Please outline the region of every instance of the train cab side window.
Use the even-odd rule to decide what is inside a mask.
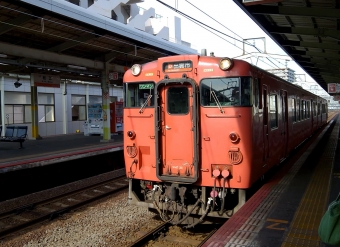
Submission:
[[[126,100],[124,101],[125,107],[139,108],[143,106],[147,108],[149,107],[153,107],[154,105],[154,83],[152,82],[143,82],[141,83],[126,83],[124,89],[124,95]]]
[[[241,86],[240,105],[243,106],[250,106],[252,101],[252,96],[251,91],[252,93],[251,86],[251,78],[249,77],[241,77]]]
[[[255,107],[259,107],[261,110],[261,108],[259,104],[259,97],[260,99],[259,91],[260,93],[259,88],[259,80],[260,79],[256,78],[254,80],[254,103]]]
[[[277,103],[277,95],[275,94],[271,94],[273,95],[270,95],[269,107],[270,121],[270,125],[271,129],[274,129],[278,127],[278,113],[277,108],[278,110]]]

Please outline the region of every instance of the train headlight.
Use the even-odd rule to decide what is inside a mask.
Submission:
[[[222,58],[219,63],[219,66],[221,70],[226,70],[230,69],[233,65],[233,63],[232,59],[228,58]]]
[[[234,143],[238,142],[240,138],[238,134],[235,132],[231,132],[233,133],[230,133],[229,137],[232,143]]]
[[[131,73],[135,76],[137,76],[141,73],[142,67],[140,64],[136,64],[132,66],[131,69]]]

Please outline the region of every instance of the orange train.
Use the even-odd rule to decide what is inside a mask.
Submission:
[[[179,55],[161,58],[146,64],[133,66],[125,74],[123,79],[124,93],[124,155],[127,176],[130,180],[129,191],[130,204],[147,207],[151,210],[157,211],[163,220],[175,224],[187,223],[189,227],[201,222],[207,222],[211,219],[231,217],[245,202],[247,190],[271,168],[286,158],[290,152],[300,144],[327,121],[327,101],[305,90],[242,60],[194,55]]]

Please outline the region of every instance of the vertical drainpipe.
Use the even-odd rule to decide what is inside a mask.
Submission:
[[[0,98],[1,115],[2,131],[1,135],[4,136],[5,130],[5,115],[4,98],[4,76],[1,77],[0,90],[1,93]]]
[[[31,104],[32,130],[32,139],[34,140],[41,139],[40,134],[39,136],[38,119],[38,99],[37,86],[34,86],[34,77],[32,73],[30,77],[31,89]]]
[[[101,141],[105,142],[110,140],[111,139],[110,122],[110,100],[109,89],[108,72],[108,63],[105,63],[105,68],[102,72],[101,78],[102,98],[103,121],[103,138]]]

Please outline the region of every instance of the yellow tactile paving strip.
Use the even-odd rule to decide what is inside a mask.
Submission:
[[[321,243],[318,234],[318,226],[328,204],[329,187],[332,170],[339,134],[339,120],[336,124],[324,152],[314,171],[306,191],[290,225],[289,229],[281,246],[284,247],[303,247],[307,246],[309,247],[314,246],[319,247]]]

